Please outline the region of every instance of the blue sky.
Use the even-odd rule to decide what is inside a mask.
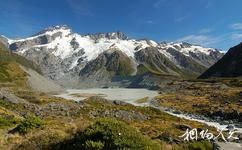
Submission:
[[[83,34],[89,33],[104,32],[121,31],[125,33],[131,38],[148,38],[157,41],[185,41],[210,47],[226,50],[230,47],[235,45],[242,41],[242,13],[241,8],[242,4],[242,0],[0,0],[0,34],[13,38],[25,37],[36,33],[46,27],[54,25],[65,24],[69,26],[76,32]]]

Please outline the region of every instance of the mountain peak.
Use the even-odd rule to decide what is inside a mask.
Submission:
[[[187,48],[192,46],[196,46],[195,45],[187,42],[172,42],[168,44],[178,46],[184,47],[188,47]]]
[[[67,27],[69,26],[64,24],[62,25],[57,25],[48,27],[43,30],[49,30],[49,31],[53,30],[57,30],[62,29],[67,30],[71,28]]]
[[[126,40],[128,39],[128,35],[127,37],[123,32],[118,31],[116,32],[112,32],[102,33],[88,34],[86,35],[90,37],[91,37],[91,38],[96,40],[104,38],[111,39],[115,39]]]
[[[36,34],[37,35],[43,34],[49,32],[57,31],[60,30],[64,30],[71,31],[71,30],[68,26],[64,24],[65,25],[57,25],[48,27]]]

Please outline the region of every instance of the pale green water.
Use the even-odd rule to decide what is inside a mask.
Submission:
[[[108,89],[100,88],[95,88],[91,89],[70,89],[66,91],[68,92],[59,95],[55,95],[55,96],[60,97],[67,99],[71,99],[77,101],[83,100],[89,96],[83,96],[83,97],[72,95],[74,94],[91,95],[89,94],[99,95],[109,100],[118,100],[134,104],[136,100],[147,97],[149,98],[153,98],[158,95],[158,92],[156,91],[149,90],[145,89],[121,88],[106,88]]]

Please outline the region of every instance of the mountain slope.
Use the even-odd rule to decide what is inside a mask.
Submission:
[[[135,74],[136,70],[136,65],[134,61],[135,60],[130,59],[127,55],[120,50],[118,49],[112,48],[100,54],[96,59],[92,60],[85,65],[85,67],[80,71],[79,84],[84,87],[96,87],[101,85],[102,86],[111,86],[113,78],[118,77],[124,78],[132,75]],[[120,83],[119,86],[121,86]]]
[[[121,51],[117,49],[109,49],[109,50],[102,53],[95,59],[91,61],[81,70],[80,75],[88,75],[88,76],[95,72],[96,72],[104,67],[106,71],[111,73],[112,74],[122,76],[126,76],[130,75],[135,72],[135,66],[134,62],[131,61],[128,56]]]
[[[0,42],[0,61],[3,65],[3,63],[11,62],[15,62],[24,66],[28,68],[30,68],[40,73],[41,73],[40,68],[35,64],[31,61],[30,61],[23,57],[11,52],[10,50],[5,47],[5,45]]]
[[[8,45],[9,39],[6,37],[2,35],[0,35],[0,43],[5,46],[8,47]]]
[[[184,76],[184,73],[188,75],[198,75],[205,71],[209,67],[222,57],[222,55],[218,50],[210,48],[204,48],[200,46],[193,45],[186,43],[158,43],[154,41],[145,39],[139,40],[133,39],[129,39],[126,35],[121,32],[102,33],[82,35],[73,32],[69,27],[64,25],[65,26],[55,26],[47,28],[40,32],[30,37],[24,39],[14,40],[6,38],[10,49],[15,52],[34,62],[39,65],[44,75],[49,78],[54,80],[63,85],[67,86],[71,86],[74,84],[78,84],[76,81],[82,79],[81,81],[87,79],[89,73],[93,75],[98,72],[103,72],[98,76],[103,77],[98,79],[106,82],[106,76],[102,75],[107,73],[109,81],[111,81],[113,77],[118,76],[116,69],[113,74],[108,71],[106,64],[117,64],[113,61],[120,61],[117,57],[110,59],[106,57],[109,50],[112,49],[117,49],[126,57],[122,57],[128,62],[132,62],[132,70],[137,70],[132,73],[128,73],[129,75],[134,76],[141,73],[140,69],[148,69],[151,73],[181,76]],[[99,62],[104,69],[93,69],[97,72],[89,72],[85,74],[86,68],[96,68],[90,65],[97,65]],[[118,72],[125,72],[126,67],[122,67]],[[104,66],[103,61],[104,58],[108,61]],[[126,66],[130,69],[130,65]]]
[[[168,58],[158,51],[158,49],[153,47],[149,47],[144,49],[143,49],[135,53],[135,57],[137,61],[139,64],[143,64],[150,72],[154,72],[158,74],[176,75],[177,75],[178,77],[181,72],[180,68],[179,68],[171,62]]]
[[[1,85],[9,87],[15,87],[25,89],[29,89],[35,90],[41,92],[55,92],[62,91],[62,88],[56,84],[49,80],[43,77],[41,74],[40,68],[31,61],[23,57],[13,53],[9,50],[0,42],[0,85]]]
[[[207,69],[205,68],[208,66],[205,66],[198,62],[192,58],[188,56],[184,55],[180,52],[174,49],[170,48],[168,48],[167,51],[169,53],[172,55],[173,55],[174,59],[177,60],[177,64],[186,70],[190,72],[198,73],[198,74],[202,72]]]
[[[200,76],[199,78],[219,77],[237,77],[242,76],[242,67],[241,69],[242,63],[242,43],[240,43],[240,44],[230,49],[225,55],[225,56],[216,63]]]

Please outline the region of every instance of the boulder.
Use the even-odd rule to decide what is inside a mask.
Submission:
[[[231,131],[235,129],[235,126],[231,124],[226,127],[226,128]]]
[[[183,124],[175,124],[175,127],[178,129],[185,131],[188,129],[191,130],[193,128],[189,125]]]
[[[182,141],[181,140],[174,137],[168,133],[164,132],[165,133],[160,134],[157,138],[163,141],[164,141],[169,144],[178,144]]]
[[[11,103],[17,104],[22,103],[29,103],[23,99],[20,98],[16,96],[8,91],[4,89],[0,89],[0,99],[7,101]]]
[[[242,91],[240,91],[239,94],[240,97],[242,97]]]
[[[116,105],[123,105],[121,106],[131,105],[127,103],[119,100],[115,100],[112,102]]]

